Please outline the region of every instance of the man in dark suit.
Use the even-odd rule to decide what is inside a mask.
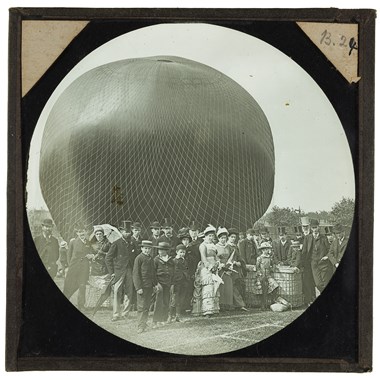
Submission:
[[[42,235],[36,237],[35,242],[36,247],[42,261],[50,276],[54,279],[57,273],[58,268],[57,261],[59,257],[59,246],[58,241],[53,235],[52,237],[53,221],[50,219],[45,219],[42,223]]]
[[[159,222],[158,221],[154,221],[151,225],[150,227],[152,234],[149,238],[149,241],[152,241],[153,246],[157,246],[158,244],[159,239],[161,235],[161,226]],[[157,248],[152,248],[151,252],[153,259],[156,255],[157,257],[158,252]]]
[[[141,236],[141,223],[139,222],[134,222],[131,226],[131,235],[130,242],[132,249],[132,254],[135,260],[138,254],[139,255],[141,248],[142,237]]]
[[[105,261],[108,271],[112,278],[114,294],[113,297],[113,310],[112,321],[116,321],[127,317],[129,312],[131,309],[134,296],[133,273],[134,257],[132,253],[131,237],[127,230],[123,227],[119,227],[122,237],[112,243],[110,248],[106,256]],[[123,308],[122,307],[125,294],[128,298]]]
[[[263,242],[267,242],[271,244],[272,246],[272,239],[270,235],[269,230],[267,227],[264,226],[259,229],[259,236],[257,240],[257,243],[259,247],[260,247]]]
[[[245,263],[251,265],[256,265],[256,260],[258,255],[257,252],[257,247],[255,242],[254,241],[254,230],[252,229],[248,229],[246,233],[246,238],[239,242],[238,248],[239,250],[240,256]]]
[[[273,241],[273,247],[274,255],[273,259],[275,264],[286,265],[288,265],[290,260],[291,241],[287,238],[286,228],[284,227],[278,227],[279,236],[278,240]]]
[[[331,244],[328,254],[328,257],[333,267],[333,268],[334,273],[337,267],[338,267],[341,260],[346,249],[348,241],[348,237],[345,236],[345,231],[343,230],[343,226],[340,224],[336,224],[333,228],[333,233],[335,234],[336,238]]]
[[[198,264],[201,260],[199,248],[200,245],[203,241],[203,239],[199,237],[199,225],[194,221],[192,221],[189,227],[188,234],[190,238],[190,241],[187,247],[186,256],[188,267],[189,281],[185,297],[185,301],[184,303],[186,312],[192,309],[191,301],[193,297],[194,287],[194,282],[195,274]],[[182,239],[181,237],[181,242],[183,242]]]
[[[164,233],[158,240],[158,243],[163,242],[168,243],[170,246],[169,252],[169,256],[174,257],[175,257],[176,253],[175,254],[175,249],[179,242],[177,238],[173,236],[173,227],[171,223],[168,218],[165,218],[165,220],[162,226],[162,229]]]
[[[76,224],[74,229],[77,236],[76,238],[71,240],[69,244],[68,255],[68,269],[64,284],[63,294],[69,299],[78,289],[78,299],[77,306],[79,310],[84,310],[86,298],[86,286],[89,278],[90,262],[95,256],[95,252],[91,246],[88,239],[89,235],[89,232],[83,224]]]
[[[330,280],[332,275],[332,266],[327,256],[330,248],[327,238],[319,233],[319,222],[314,219],[310,220],[311,233],[305,237],[305,238],[302,250],[302,259],[305,269],[311,268],[311,270],[315,284],[319,292],[322,292],[325,288]]]

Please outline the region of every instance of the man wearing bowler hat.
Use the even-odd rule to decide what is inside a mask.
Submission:
[[[311,268],[311,270],[315,284],[315,285],[320,293],[324,290],[332,276],[332,266],[327,256],[330,248],[330,246],[325,236],[320,234],[319,227],[319,222],[315,219],[311,219],[310,222],[311,233],[305,237],[302,252],[302,258],[305,268]]]
[[[52,235],[53,223],[52,219],[44,219],[42,223],[42,235],[35,237],[35,244],[42,261],[50,276],[53,278],[56,276],[58,268],[57,261],[59,257],[59,247],[58,240]]]
[[[336,237],[336,239],[332,242],[328,253],[328,257],[333,267],[333,268],[334,273],[336,269],[339,265],[347,246],[348,240],[342,225],[340,224],[335,224],[332,230]]]
[[[132,274],[134,262],[134,258],[132,251],[130,228],[131,222],[125,221],[122,226],[119,227],[122,237],[113,242],[106,256],[105,261],[109,273],[112,277],[113,289],[113,308],[112,321],[116,321],[127,317],[132,306],[134,295],[133,279]],[[125,295],[128,297],[124,306],[122,306]]]

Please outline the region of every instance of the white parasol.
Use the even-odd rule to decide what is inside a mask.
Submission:
[[[101,224],[94,227],[100,227],[104,230],[104,234],[110,243],[112,243],[122,237],[122,235],[120,231],[115,227],[109,224]],[[90,240],[91,241],[93,241],[94,235],[94,233],[91,233]]]

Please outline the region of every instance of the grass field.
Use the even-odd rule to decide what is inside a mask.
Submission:
[[[285,327],[303,313],[304,309],[300,309],[278,313],[270,311],[261,311],[256,308],[251,308],[247,312],[239,311],[222,312],[218,315],[210,318],[187,316],[183,318],[181,322],[174,322],[154,329],[150,327],[142,334],[137,334],[137,312],[131,312],[128,319],[115,322],[111,322],[112,310],[102,307],[93,318],[91,310],[83,313],[90,319],[102,328],[119,337],[141,346],[161,351],[179,354],[194,355],[208,355],[222,353],[240,349],[256,343],[272,335]],[[57,285],[62,289],[63,279],[56,279]],[[150,325],[152,320],[152,312],[147,323]],[[76,295],[72,297],[75,304]]]
[[[211,318],[189,316],[180,322],[174,322],[154,329],[150,327],[143,334],[137,334],[137,313],[133,311],[127,320],[111,322],[111,310],[102,309],[96,314],[93,320],[98,325],[117,336],[139,345],[161,351],[189,355],[209,355],[237,350],[253,344],[270,336],[285,327],[300,315],[304,310],[296,310],[279,313],[269,311],[260,311],[256,309],[251,309],[247,312],[238,311],[232,312],[225,312]]]

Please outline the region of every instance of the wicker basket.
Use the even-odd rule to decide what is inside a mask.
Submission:
[[[304,298],[302,288],[302,272],[296,272],[295,268],[289,267],[279,267],[274,273],[274,278],[279,285],[278,292],[278,296],[283,298],[290,303],[291,303],[292,307],[298,307],[304,304]]]
[[[86,290],[86,308],[94,308],[102,293],[107,285],[107,276],[90,276]],[[112,308],[111,298],[112,300],[112,293],[111,296],[102,304],[102,308]]]
[[[257,278],[256,271],[248,271],[245,279],[246,289],[246,295],[245,300],[248,307],[260,307],[261,303],[262,295],[257,293],[257,288],[253,285],[257,282]],[[267,299],[267,306],[270,306],[273,302],[272,295],[268,294]]]

